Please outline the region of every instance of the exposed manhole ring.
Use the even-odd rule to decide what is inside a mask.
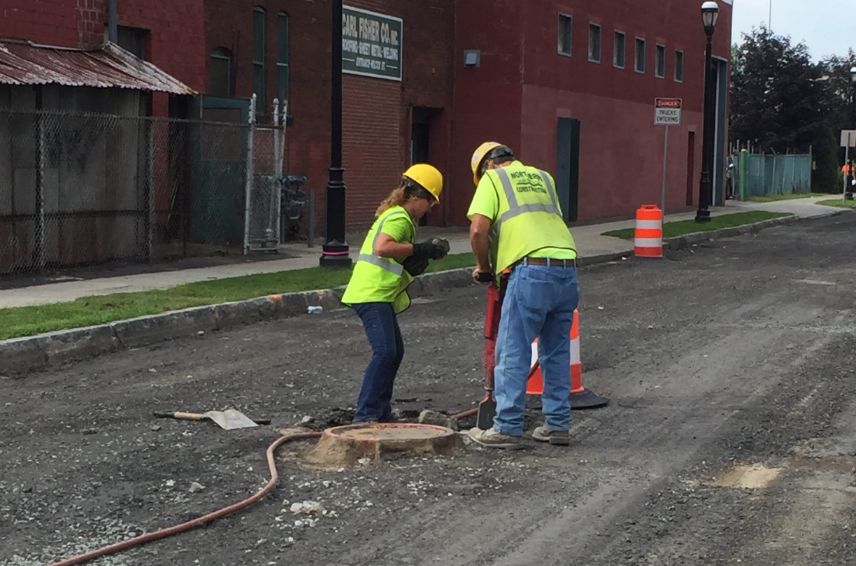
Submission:
[[[306,455],[306,463],[325,466],[352,465],[361,459],[380,460],[392,455],[399,457],[406,455],[445,455],[453,453],[463,446],[460,436],[450,429],[441,426],[410,423],[374,423],[370,424],[356,424],[329,428],[324,431],[317,445]]]

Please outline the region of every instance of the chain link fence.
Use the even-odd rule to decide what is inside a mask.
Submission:
[[[808,154],[752,154],[745,150],[730,156],[729,163],[735,165],[729,168],[730,182],[735,185],[734,193],[742,199],[758,196],[785,195],[795,193],[811,192],[811,172],[812,156]]]
[[[275,127],[142,117],[0,110],[0,138],[9,142],[0,146],[0,275],[116,261],[141,262],[222,252],[245,253],[251,249],[274,248],[279,244],[279,182],[282,172],[283,131]]]

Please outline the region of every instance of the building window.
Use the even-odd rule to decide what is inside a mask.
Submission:
[[[572,16],[560,13],[558,17],[558,53],[564,55],[570,56],[572,52]]]
[[[277,98],[282,103],[288,99],[289,65],[288,38],[288,13],[280,12],[277,18]]]
[[[265,32],[266,22],[266,13],[264,9],[260,7],[256,7],[253,11],[253,90],[257,97],[257,113],[263,113],[265,108],[266,100],[265,94],[266,88],[265,74],[266,44],[266,36]]]
[[[590,22],[589,27],[588,58],[588,60],[592,62],[600,63],[601,59],[601,26]]]
[[[228,49],[222,48],[217,48],[210,54],[209,69],[209,79],[208,94],[217,97],[229,97],[233,96],[232,81],[232,54]]]
[[[147,29],[122,26],[117,26],[117,44],[127,51],[144,60],[149,60],[148,54],[146,49],[149,37],[149,30]]]
[[[666,50],[665,45],[657,44],[656,47],[655,74],[656,77],[661,78],[665,78]]]
[[[614,31],[613,63],[615,67],[623,69],[625,66],[625,33],[618,31]]]
[[[684,70],[684,53],[680,50],[675,50],[675,57],[674,80],[677,82],[683,82]]]
[[[636,72],[643,73],[645,72],[646,52],[645,54],[646,46],[646,39],[637,37],[635,40],[635,68]]]

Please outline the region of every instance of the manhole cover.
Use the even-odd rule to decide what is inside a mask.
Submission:
[[[450,429],[441,426],[410,423],[375,423],[349,425],[330,428],[324,431],[317,445],[307,454],[306,461],[311,464],[335,466],[340,465],[352,465],[361,459],[380,460],[390,456],[399,457],[409,455],[444,455],[452,453],[463,446],[460,436]]]

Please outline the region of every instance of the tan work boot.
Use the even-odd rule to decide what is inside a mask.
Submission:
[[[533,439],[540,442],[548,442],[552,445],[558,445],[565,446],[570,444],[570,438],[568,430],[551,430],[546,425],[535,428],[532,434]]]
[[[492,427],[486,430],[477,428],[473,428],[468,431],[468,436],[474,441],[482,446],[494,448],[517,449],[523,447],[520,438],[504,434],[499,431],[496,428]]]

